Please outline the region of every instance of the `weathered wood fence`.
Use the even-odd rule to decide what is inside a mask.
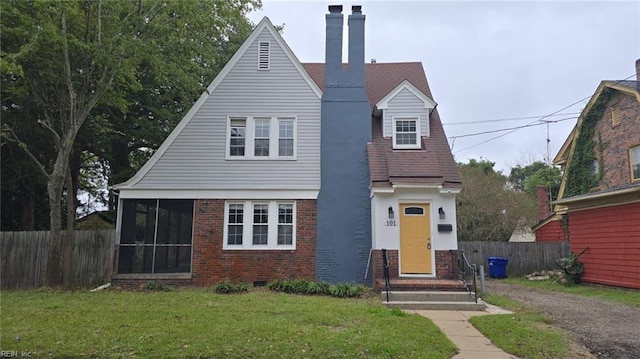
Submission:
[[[50,239],[50,231],[31,231],[27,232],[0,232],[0,270],[0,289],[18,289],[35,288],[44,285],[43,279],[46,269]],[[74,237],[71,272],[72,286],[95,286],[103,284],[108,281],[113,270],[113,258],[116,234],[114,230],[76,230]]]
[[[512,276],[524,275],[529,274],[535,271],[555,269],[559,269],[556,264],[556,259],[564,257],[567,255],[570,249],[568,242],[508,242],[486,241],[461,241],[458,242],[459,250],[463,250],[470,263],[485,266],[485,274],[489,272],[487,258],[490,257],[504,257],[509,259],[507,267],[507,275]]]

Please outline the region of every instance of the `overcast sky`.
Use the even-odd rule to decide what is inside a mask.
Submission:
[[[602,80],[635,79],[635,60],[640,58],[640,1],[609,2],[579,1],[503,1],[499,2],[459,1],[436,2],[432,1],[361,1],[351,2],[329,1],[277,1],[263,0],[263,9],[249,15],[256,24],[266,15],[276,25],[285,24],[283,37],[301,62],[324,62],[325,16],[328,4],[343,4],[345,16],[350,13],[352,5],[361,5],[366,18],[365,61],[375,58],[379,62],[417,61],[422,62],[456,161],[467,162],[469,158],[482,158],[497,162],[496,167],[506,173],[516,164],[525,165],[534,160],[545,160],[547,148],[547,125],[520,129],[508,134],[502,132],[452,139],[458,136],[521,126],[545,120],[560,121],[549,125],[550,157],[554,157],[576,122],[577,116]],[[556,112],[567,115],[542,117]],[[468,122],[482,122],[475,124],[456,124]]]

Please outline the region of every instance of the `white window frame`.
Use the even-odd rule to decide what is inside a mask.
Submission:
[[[631,181],[633,182],[640,181],[640,176],[635,178],[634,173],[634,165],[639,166],[640,166],[640,145],[638,145],[629,148],[629,157],[630,173]],[[636,152],[637,156],[634,156],[634,152]]]
[[[225,152],[225,160],[297,160],[297,117],[292,115],[266,116],[227,116]],[[230,152],[231,128],[231,120],[245,120],[245,147],[244,156],[232,156]],[[269,120],[269,156],[255,156],[255,126],[256,120]],[[289,120],[293,121],[293,156],[280,156],[279,151],[279,124],[281,120]]]
[[[258,50],[257,69],[260,71],[266,71],[270,70],[270,41],[258,41]]]
[[[225,202],[224,217],[223,246],[223,250],[296,250],[296,201],[276,200],[266,201],[262,200],[250,201],[252,200],[240,201],[235,201],[231,200]],[[254,204],[268,204],[268,241],[266,245],[253,245],[253,230]],[[292,239],[292,244],[278,244],[278,204],[291,204],[293,208]],[[242,244],[228,244],[229,209],[232,204],[243,204],[243,239]]]
[[[419,116],[405,117],[395,117],[395,115],[392,119],[392,127],[393,145],[393,149],[421,149],[421,133],[420,118]],[[416,124],[416,144],[397,144],[397,138],[396,123],[399,121],[414,121]]]

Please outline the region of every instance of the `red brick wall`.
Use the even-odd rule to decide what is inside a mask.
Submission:
[[[578,255],[586,247],[591,248],[578,259],[584,263],[585,269],[582,280],[588,282],[640,289],[640,201],[635,203],[577,211],[569,213],[569,225],[571,233],[571,250]]]
[[[560,220],[554,220],[549,222],[542,227],[538,228],[535,233],[536,238],[536,242],[561,242],[565,240],[565,233],[562,225]]]
[[[436,274],[437,278],[446,279],[459,279],[459,270],[456,250],[446,250],[444,251],[435,251],[435,260]],[[372,272],[374,281],[377,280],[384,280],[382,250],[377,249],[372,251]],[[389,275],[390,279],[397,279],[399,276],[398,250],[387,250],[387,256],[389,260]]]
[[[195,200],[195,207],[192,270],[192,281],[194,285],[210,285],[225,281],[252,283],[256,281],[271,281],[277,279],[284,279],[303,278],[311,280],[315,279],[316,218],[316,200],[296,200],[296,250],[223,250],[224,216],[224,200],[217,199]]]
[[[457,250],[443,250],[441,251],[435,251],[436,270],[436,274],[438,278],[447,279],[459,279],[458,254]]]
[[[598,191],[617,187],[631,183],[629,156],[628,148],[640,145],[640,104],[634,96],[616,91],[602,117],[596,125],[593,139],[595,156],[599,161],[602,154],[603,176],[599,183]],[[621,124],[613,126],[611,121],[613,109],[616,109],[617,114]],[[600,140],[603,148],[600,155]]]

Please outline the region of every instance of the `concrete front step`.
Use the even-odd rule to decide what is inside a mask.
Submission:
[[[478,303],[472,302],[460,302],[438,301],[395,301],[387,302],[383,301],[384,305],[390,308],[398,308],[408,310],[442,310],[465,311],[485,311],[486,306],[480,299]]]
[[[388,300],[392,302],[468,302],[473,301],[472,297],[467,291],[390,291],[389,293]],[[381,291],[381,297],[383,301],[387,301],[387,295],[386,291]]]

